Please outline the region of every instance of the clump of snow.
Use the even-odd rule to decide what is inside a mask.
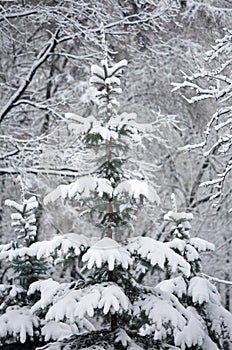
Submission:
[[[33,196],[28,199],[29,200],[24,200],[22,204],[20,204],[12,200],[6,200],[4,204],[15,209],[19,212],[21,213],[26,210],[29,211],[30,211],[37,208],[38,206],[38,202],[35,196]]]
[[[108,69],[108,76],[112,76],[118,72],[122,69],[126,67],[128,63],[126,59],[124,59],[120,61],[115,64],[111,67],[106,68]]]
[[[15,285],[10,285],[0,284],[0,296],[3,296],[7,291],[7,295],[8,294],[10,298],[14,298],[23,291],[23,287]]]
[[[170,211],[164,215],[164,220],[169,221],[176,221],[174,222],[183,221],[190,221],[194,218],[193,217],[192,213],[180,212]]]
[[[54,340],[61,340],[65,338],[67,338],[74,334],[78,334],[78,329],[76,325],[74,324],[70,325],[62,322],[57,322],[53,320],[48,322],[41,328],[41,333],[44,338],[45,342],[46,342],[50,340],[56,341]]]
[[[200,257],[197,251],[194,247],[189,244],[186,244],[185,254],[187,261],[191,262],[196,261],[200,259]]]
[[[181,254],[185,255],[186,260],[189,262],[200,260],[199,252],[208,250],[212,250],[214,247],[214,245],[208,242],[197,237],[193,238],[191,238],[187,243],[184,239],[174,238],[172,241],[164,243],[169,247],[180,252]]]
[[[101,293],[101,299],[99,300],[98,307],[99,309],[103,309],[103,312],[106,316],[109,312],[114,314],[116,312],[120,313],[123,311],[128,311],[130,307],[130,303],[129,300],[124,293],[122,289],[115,284],[109,284],[105,286],[103,286]]]
[[[215,286],[213,285],[207,280],[201,277],[197,276],[196,276],[192,278],[191,278],[188,289],[188,295],[192,297],[193,303],[196,303],[201,304],[205,302],[207,303],[211,302],[217,305],[220,305],[220,296]]]
[[[77,306],[77,301],[76,299],[80,293],[78,293],[78,291],[73,290],[65,294],[60,298],[57,298],[57,300],[49,309],[49,310],[46,315],[46,321],[54,320],[57,322],[67,319],[69,320],[69,322],[73,323],[75,322],[77,318],[77,314],[76,310]]]
[[[125,346],[125,348],[130,344],[132,340],[131,339],[128,335],[125,330],[120,328],[117,332],[116,335],[115,342],[117,343],[121,343],[124,348]]]
[[[205,338],[202,346],[202,350],[219,350],[219,348],[217,346],[211,339],[207,334],[205,334]]]
[[[22,343],[25,343],[27,337],[33,338],[34,334],[35,328],[38,328],[39,324],[39,320],[37,316],[31,314],[29,309],[26,307],[20,307],[16,305],[15,306],[11,306],[7,308],[4,314],[0,316],[0,338],[8,337],[7,338],[13,337],[17,342],[18,340]]]
[[[116,114],[117,115],[111,117],[107,123],[101,124],[95,117],[91,116],[84,118],[78,115],[72,113],[68,113],[65,115],[68,122],[68,128],[78,134],[96,134],[100,135],[102,141],[113,139],[118,139],[120,133],[121,137],[123,137],[123,134],[128,134],[123,139],[126,141],[128,137],[135,142],[141,142],[141,138],[147,131],[151,131],[151,125],[149,124],[140,123],[136,122],[137,117],[136,113],[127,113],[125,112],[120,115]],[[120,131],[124,131],[123,132],[122,136]],[[113,103],[113,101],[110,102]]]
[[[163,291],[176,295],[179,299],[180,298],[184,297],[182,296],[187,294],[187,286],[185,281],[183,277],[181,276],[177,276],[179,277],[168,279],[170,280],[164,280],[157,284],[157,288],[159,288]]]
[[[67,113],[66,112],[65,117],[68,121],[68,128],[78,134],[85,133],[92,127],[96,125],[99,125],[99,121],[93,116],[92,115],[88,117],[82,117],[73,113]],[[70,121],[71,119],[71,123]]]
[[[155,189],[145,181],[143,180],[131,179],[129,180],[125,180],[118,184],[114,191],[114,195],[119,196],[126,194],[130,197],[135,199],[136,200],[141,199],[139,198],[144,197],[151,202],[156,202],[157,204],[161,203],[158,195]]]
[[[198,237],[192,237],[194,238],[190,238],[190,244],[196,248],[198,252],[202,252],[210,250],[215,250],[215,245],[205,240]]]
[[[168,242],[166,242],[167,246],[175,250],[177,250],[182,253],[185,251],[186,247],[186,242],[182,239],[178,238],[174,238],[174,239]]]
[[[114,75],[119,71],[127,66],[127,61],[124,59],[115,64],[111,67],[108,67],[107,61],[103,60],[101,62],[102,67],[101,67],[97,65],[92,65],[91,68],[91,72],[94,77],[98,77],[103,83],[105,79],[113,78],[111,77],[115,78]],[[117,77],[116,83],[120,85],[120,81]],[[92,83],[92,81],[90,78],[90,82]],[[105,72],[107,72],[106,74],[105,76]]]
[[[230,340],[232,341],[232,314],[221,305],[210,303],[205,305],[205,307],[208,315],[209,321],[211,324],[211,329],[219,340],[223,335],[223,333],[227,335]]]
[[[102,268],[103,264],[107,264],[110,271],[114,269],[116,265],[121,265],[124,269],[128,269],[129,265],[131,265],[132,261],[129,253],[126,249],[122,247],[114,240],[108,237],[104,237],[104,238],[98,241],[83,255],[82,260],[83,262],[87,262],[88,269],[91,269],[95,264],[98,268]]]
[[[179,346],[182,348],[180,349],[185,349],[187,344],[188,349],[194,346],[196,346],[201,347],[203,343],[205,336],[205,332],[202,324],[197,318],[192,315],[188,321],[188,323],[181,329],[176,328],[174,331],[174,337],[175,345]]]
[[[36,291],[40,291],[41,295],[40,300],[35,303],[32,307],[31,310],[33,313],[40,309],[40,308],[43,309],[50,305],[53,301],[54,297],[59,289],[60,286],[59,283],[49,278],[50,279],[39,281],[37,281],[31,284],[28,291],[28,295],[33,295]]]

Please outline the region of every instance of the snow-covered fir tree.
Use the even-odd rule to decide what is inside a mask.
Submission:
[[[18,252],[28,248],[37,240],[37,231],[35,211],[38,206],[38,202],[35,196],[25,199],[23,193],[22,204],[12,200],[6,200],[5,205],[11,208],[13,212],[11,215],[12,225],[14,229],[16,237],[9,243],[0,246],[1,256],[1,261],[4,266],[6,272],[1,275],[0,294],[1,305],[0,308],[0,330],[1,343],[11,343],[19,340],[22,343],[29,339],[34,340],[35,335],[34,332],[38,322],[36,317],[31,315],[29,307],[30,302],[27,294],[30,284],[42,278],[46,272],[47,266],[46,257],[39,258],[26,252],[22,254]]]
[[[38,280],[30,284],[27,292],[28,304],[22,306],[12,303],[11,309],[6,309],[0,317],[0,335],[2,343],[19,339],[23,343],[31,338],[49,343],[43,349],[96,349],[100,350],[121,349],[174,349],[215,350],[222,349],[222,338],[232,338],[232,315],[221,306],[219,295],[214,285],[201,275],[200,252],[214,249],[213,245],[197,237],[191,238],[189,221],[193,218],[190,213],[178,212],[174,196],[172,196],[173,208],[163,218],[172,226],[162,242],[149,237],[145,237],[136,232],[129,237],[138,209],[147,203],[160,204],[156,190],[141,170],[139,162],[131,162],[131,158],[142,146],[143,139],[152,129],[150,125],[137,123],[135,113],[119,113],[117,97],[121,92],[119,75],[128,63],[124,60],[110,66],[106,54],[100,65],[92,65],[90,82],[97,87],[96,97],[98,110],[97,115],[84,117],[71,113],[66,114],[67,123],[70,130],[82,140],[83,146],[92,155],[88,173],[78,176],[74,182],[60,185],[45,197],[44,202],[47,205],[57,200],[73,201],[84,214],[90,214],[96,226],[96,236],[91,238],[77,233],[58,235],[49,241],[36,242],[26,247],[1,246],[0,258],[9,259],[28,256],[38,258],[51,258],[56,263],[66,263],[74,260],[82,279],[61,283],[51,278]],[[19,287],[11,290],[13,301]]]

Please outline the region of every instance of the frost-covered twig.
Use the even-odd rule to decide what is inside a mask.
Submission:
[[[232,282],[230,281],[219,279],[212,276],[210,276],[204,273],[201,273],[201,275],[207,278],[212,281],[214,281],[220,283],[221,283],[232,286]]]

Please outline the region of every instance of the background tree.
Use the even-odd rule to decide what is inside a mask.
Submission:
[[[231,62],[231,31],[229,28],[222,38],[218,39],[212,49],[206,53],[206,63],[195,73],[191,75],[185,75],[183,83],[174,83],[174,90],[180,89],[184,91],[186,100],[191,104],[195,104],[206,100],[211,102],[213,114],[209,116],[201,143],[187,145],[185,149],[192,151],[199,149],[204,159],[205,166],[210,170],[202,175],[200,185],[208,188],[204,191],[209,198],[219,214],[223,210],[224,220],[228,216],[228,228],[231,223],[231,207],[231,157],[231,108],[230,104],[231,92],[231,81],[230,76]],[[225,250],[224,261],[224,278],[229,281],[231,279],[229,263],[231,254],[231,232],[226,229],[225,231],[221,230],[221,235],[216,239]],[[224,290],[226,307],[230,310],[230,284]],[[222,271],[218,271],[218,274],[222,275]]]

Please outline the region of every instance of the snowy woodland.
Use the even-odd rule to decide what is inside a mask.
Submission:
[[[13,350],[232,350],[232,104],[232,0],[2,0],[0,4],[0,308],[0,348]]]

